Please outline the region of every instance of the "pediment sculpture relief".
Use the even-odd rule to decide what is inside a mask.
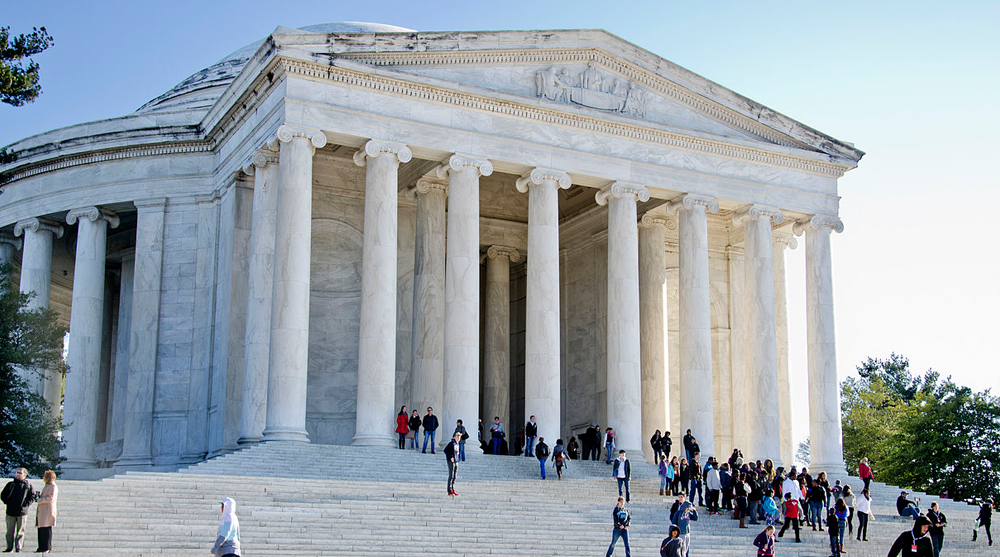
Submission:
[[[645,114],[646,91],[639,87],[634,82],[625,80],[598,69],[595,61],[590,61],[586,70],[575,77],[567,68],[554,67],[537,71],[535,76],[536,96],[556,101],[575,104],[595,109],[615,112],[642,118]]]

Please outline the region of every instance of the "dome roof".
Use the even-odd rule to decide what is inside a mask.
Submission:
[[[261,39],[236,50],[218,62],[191,75],[168,91],[140,107],[135,113],[170,112],[189,110],[208,110],[226,88],[236,77],[250,58],[259,48],[264,41]],[[301,27],[296,30],[305,33],[334,33],[357,34],[386,33],[412,33],[416,30],[384,24],[363,22],[335,22]]]

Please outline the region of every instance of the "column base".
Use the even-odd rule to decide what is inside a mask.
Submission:
[[[262,443],[278,441],[306,443],[310,442],[306,431],[302,429],[266,429],[263,433]]]
[[[123,456],[113,463],[115,468],[143,468],[152,466],[153,462],[152,458],[148,456]],[[65,468],[65,463],[63,465]]]
[[[838,463],[810,463],[808,468],[811,474],[815,477],[820,472],[826,471],[828,475],[845,476],[847,473],[846,464],[842,461]]]
[[[90,469],[97,468],[97,463],[95,460],[77,459],[68,459],[59,465],[65,469]]]
[[[398,438],[380,434],[358,434],[353,437],[351,445],[353,446],[374,447],[398,447]]]
[[[237,444],[239,446],[242,448],[247,448],[247,447],[259,444],[261,441],[261,437],[245,438],[242,437],[238,439]]]

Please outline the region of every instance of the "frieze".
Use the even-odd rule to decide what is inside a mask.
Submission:
[[[640,118],[644,118],[647,92],[632,81],[626,80],[599,69],[595,60],[590,60],[586,69],[577,76],[573,75],[567,67],[558,68],[554,67],[537,71],[535,75],[536,96],[550,100],[583,106],[595,109],[619,113]]]

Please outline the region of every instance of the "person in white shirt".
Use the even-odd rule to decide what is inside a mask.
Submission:
[[[613,476],[618,483],[619,495],[622,496],[622,488],[624,487],[625,502],[629,502],[630,498],[629,490],[629,486],[631,467],[624,450],[620,450],[618,459],[614,460],[613,472]]]
[[[858,517],[859,522],[857,532],[857,540],[862,541],[867,541],[867,535],[868,523],[872,516],[871,501],[869,490],[865,487],[860,495],[855,498],[854,506],[855,512]]]

